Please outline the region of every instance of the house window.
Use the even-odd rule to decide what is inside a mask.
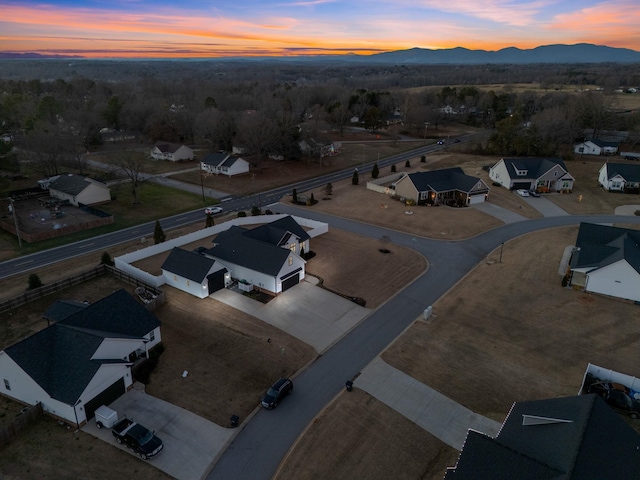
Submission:
[[[555,172],[554,173],[554,177],[557,177],[558,173],[557,171]]]
[[[11,390],[10,383],[7,379],[4,379],[4,381],[5,389],[9,391]]]
[[[295,243],[291,243],[289,247],[289,248],[291,252],[295,252],[296,250],[296,245]]]
[[[150,337],[150,341],[154,341],[155,339],[155,330],[152,330],[149,337]]]
[[[611,183],[611,188],[614,189],[621,189],[621,183],[617,181]]]
[[[288,261],[288,265],[292,265],[293,263],[293,256],[289,256]]]

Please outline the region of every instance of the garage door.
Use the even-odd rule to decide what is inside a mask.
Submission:
[[[211,294],[225,287],[224,276],[228,269],[222,269],[218,271],[211,274],[207,276],[208,284],[208,293]]]
[[[296,274],[282,281],[282,292],[283,292],[287,290],[293,286],[299,283],[299,277],[300,277],[299,273],[296,273]]]
[[[108,405],[125,393],[126,392],[124,378],[121,378],[115,382],[101,393],[85,404],[85,410],[87,421],[94,417],[94,411],[102,405]]]
[[[478,195],[473,195],[469,197],[469,204],[471,205],[475,204],[482,203],[485,201],[485,194],[480,194]]]
[[[515,182],[513,185],[512,190],[522,189],[529,190],[531,186],[531,182]]]

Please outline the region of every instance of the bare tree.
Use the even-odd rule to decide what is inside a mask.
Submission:
[[[133,203],[138,205],[140,202],[137,196],[137,190],[140,184],[144,181],[143,168],[148,155],[146,151],[142,150],[121,150],[116,156],[116,161],[120,170],[131,182],[132,187]]]

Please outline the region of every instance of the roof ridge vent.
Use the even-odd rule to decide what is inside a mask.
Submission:
[[[533,415],[523,414],[522,417],[522,426],[541,425],[548,424],[569,423],[573,423],[573,420],[558,419],[556,418],[537,416]]]

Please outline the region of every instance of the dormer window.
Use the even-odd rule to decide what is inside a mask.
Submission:
[[[519,176],[526,176],[527,174],[527,170],[516,170],[516,174]]]

